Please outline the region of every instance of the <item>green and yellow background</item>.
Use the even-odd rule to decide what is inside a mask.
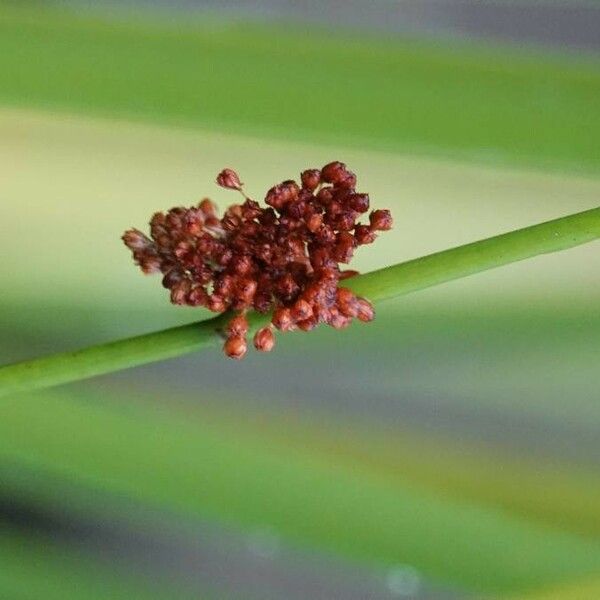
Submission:
[[[490,598],[590,600],[600,597],[600,247],[597,243],[490,272],[378,306],[376,322],[344,330],[285,335],[271,355],[250,355],[238,365],[211,351],[40,393],[16,395],[0,401],[0,599],[325,598]],[[327,23],[250,19],[232,12],[81,8],[62,3],[4,2],[0,4],[0,354],[4,363],[204,319],[205,311],[171,306],[158,280],[140,275],[119,239],[124,229],[144,226],[152,212],[211,196],[222,208],[238,199],[214,184],[215,174],[226,165],[238,170],[249,194],[259,199],[272,184],[333,160],[343,160],[357,173],[374,206],[392,209],[397,226],[357,254],[356,268],[365,271],[600,204],[600,57],[592,51],[346,29]]]

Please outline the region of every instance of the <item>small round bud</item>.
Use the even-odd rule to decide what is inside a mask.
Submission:
[[[208,296],[205,290],[202,287],[198,286],[192,289],[188,294],[187,303],[191,306],[205,306],[208,299]]]
[[[245,278],[240,281],[236,290],[236,298],[241,302],[245,304],[251,304],[255,294],[256,292],[257,284],[255,280],[249,278]]]
[[[328,225],[324,225],[318,229],[315,235],[319,243],[324,244],[332,244],[335,240],[335,233],[332,228]]]
[[[348,317],[358,317],[359,305],[356,297],[349,288],[338,288],[336,294],[336,303],[339,310],[342,314]]]
[[[393,219],[389,210],[384,209],[384,210],[373,210],[369,216],[371,226],[374,230],[383,231],[392,229],[393,223]]]
[[[354,229],[354,234],[356,241],[359,245],[363,245],[372,243],[376,238],[377,236],[370,226],[359,224]]]
[[[341,187],[349,189],[354,189],[356,184],[356,175],[348,170],[342,178],[337,184],[340,188]]]
[[[350,195],[347,201],[348,205],[351,209],[356,211],[362,213],[366,212],[369,208],[370,203],[369,194],[356,193]]]
[[[291,331],[294,327],[294,320],[292,317],[290,309],[285,307],[278,307],[274,312],[272,319],[272,324],[279,330],[284,332]]]
[[[300,189],[294,181],[289,180],[283,182],[280,184],[275,186],[268,191],[264,201],[276,210],[280,210],[288,203],[297,199]]]
[[[308,191],[313,192],[317,188],[320,183],[321,179],[321,172],[317,169],[309,169],[301,172],[301,177],[302,187]]]
[[[253,266],[253,262],[251,256],[245,255],[239,255],[233,258],[231,262],[230,267],[237,275],[246,275],[252,270]]]
[[[215,204],[209,198],[204,198],[198,203],[198,208],[204,213],[205,217],[216,217],[217,212],[217,208]]]
[[[355,226],[356,219],[357,215],[354,211],[345,211],[337,216],[333,224],[334,228],[340,231],[348,231],[352,230]]]
[[[374,308],[370,302],[364,298],[358,298],[358,312],[357,316],[360,321],[365,322],[369,322],[373,320],[375,316]]]
[[[247,334],[249,326],[246,316],[244,314],[240,314],[230,320],[225,329],[228,337],[243,337]]]
[[[223,297],[230,296],[234,288],[234,285],[236,281],[232,275],[225,273],[223,273],[214,279],[213,285],[213,289],[215,293]]]
[[[336,307],[332,307],[329,312],[329,316],[327,322],[328,325],[335,329],[342,329],[348,327],[352,321],[351,317],[346,316],[341,313]]]
[[[321,178],[323,182],[337,184],[346,179],[349,173],[348,172],[345,164],[338,161],[334,161],[324,166],[321,171]]]
[[[292,317],[296,322],[303,321],[307,319],[312,316],[313,312],[311,305],[307,301],[303,299],[299,299],[295,304],[291,310]]]
[[[333,199],[333,192],[331,187],[325,187],[320,190],[316,195],[317,202],[323,206],[327,206]]]
[[[174,284],[171,289],[171,293],[170,298],[172,303],[178,305],[185,305],[187,302],[187,298],[191,288],[191,283],[188,279],[184,279]]]
[[[213,312],[223,312],[226,310],[227,306],[223,298],[217,294],[213,294],[208,297],[206,305],[209,310]]]
[[[247,351],[247,344],[245,338],[240,336],[233,336],[228,338],[225,342],[223,349],[225,354],[229,357],[233,359],[239,360],[243,358]]]
[[[317,213],[310,216],[306,223],[308,230],[312,233],[316,233],[321,227],[323,223],[323,216]]]
[[[151,240],[144,234],[140,231],[136,229],[132,229],[125,232],[121,238],[125,244],[129,249],[133,251],[137,251],[144,250],[153,244]]]
[[[353,235],[345,231],[338,234],[336,244],[333,251],[334,258],[339,262],[346,263],[350,262],[353,255],[355,241]]]
[[[254,337],[254,345],[257,350],[264,352],[270,352],[273,348],[275,344],[275,337],[271,328],[272,327],[267,326],[262,328],[257,331]]]
[[[304,320],[298,321],[297,326],[301,331],[307,332],[312,330],[318,325],[319,319],[314,316]]]
[[[164,288],[170,289],[180,282],[184,278],[184,274],[180,269],[175,268],[168,271],[164,276],[162,280],[162,284]]]
[[[218,175],[216,179],[217,184],[223,188],[235,190],[239,191],[243,188],[239,178],[236,172],[231,169],[227,168],[221,171]]]

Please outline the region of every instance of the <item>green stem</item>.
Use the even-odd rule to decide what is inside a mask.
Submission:
[[[542,254],[554,252],[580,245],[600,238],[600,207],[437,253],[355,277],[348,283],[356,293],[375,301],[388,299]],[[0,396],[16,392],[53,386],[186,354],[222,342],[218,330],[225,322],[228,316],[222,315],[217,318],[123,340],[0,367]],[[254,314],[250,316],[253,330],[268,320],[269,316]]]

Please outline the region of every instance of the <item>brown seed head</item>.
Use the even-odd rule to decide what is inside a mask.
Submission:
[[[392,228],[392,218],[388,210],[374,210],[369,217],[369,224],[360,224],[360,218],[369,208],[369,195],[355,191],[356,177],[343,163],[335,161],[319,169],[309,169],[301,173],[301,185],[289,180],[274,186],[266,195],[267,208],[247,197],[242,204],[234,204],[219,218],[215,204],[206,198],[191,208],[179,207],[154,214],[150,223],[150,238],[135,228],[124,233],[123,240],[132,253],[135,263],[146,273],[162,273],[162,283],[169,290],[172,303],[203,307],[218,313],[231,309],[241,312],[227,325],[225,351],[228,356],[241,358],[246,350],[247,321],[243,315],[250,308],[265,313],[273,309],[272,326],[282,331],[300,330],[309,331],[322,322],[339,329],[348,326],[354,317],[366,322],[375,316],[369,301],[355,297],[350,290],[338,287],[340,281],[357,273],[353,271],[340,271],[340,265],[350,261],[356,248],[374,241],[378,232]],[[224,188],[243,191],[238,175],[232,169],[225,169],[217,176],[217,183]],[[272,348],[273,331],[268,327],[255,336],[255,344],[266,350]]]

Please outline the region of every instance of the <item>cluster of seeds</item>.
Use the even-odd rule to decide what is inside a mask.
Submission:
[[[150,238],[135,228],[124,233],[123,239],[143,273],[163,273],[163,286],[170,290],[171,302],[178,305],[203,306],[217,313],[231,310],[237,313],[226,326],[224,352],[231,358],[241,359],[246,354],[248,325],[245,314],[250,308],[262,313],[273,310],[272,322],[254,335],[254,345],[260,351],[271,351],[275,342],[274,331],[311,330],[322,322],[338,330],[348,326],[355,317],[364,322],[374,319],[373,308],[368,300],[355,296],[350,289],[338,285],[340,281],[355,275],[356,271],[340,270],[339,265],[349,263],[357,246],[372,243],[379,232],[392,228],[392,218],[389,210],[372,210],[368,225],[356,222],[369,208],[369,195],[355,192],[356,177],[342,162],[332,162],[320,169],[308,169],[301,174],[301,184],[289,180],[275,186],[266,193],[265,208],[246,196],[237,173],[227,168],[217,176],[217,183],[222,187],[240,192],[246,201],[228,208],[222,218],[218,217],[215,205],[207,198],[191,208],[176,207],[165,213],[155,213],[150,222]]]

